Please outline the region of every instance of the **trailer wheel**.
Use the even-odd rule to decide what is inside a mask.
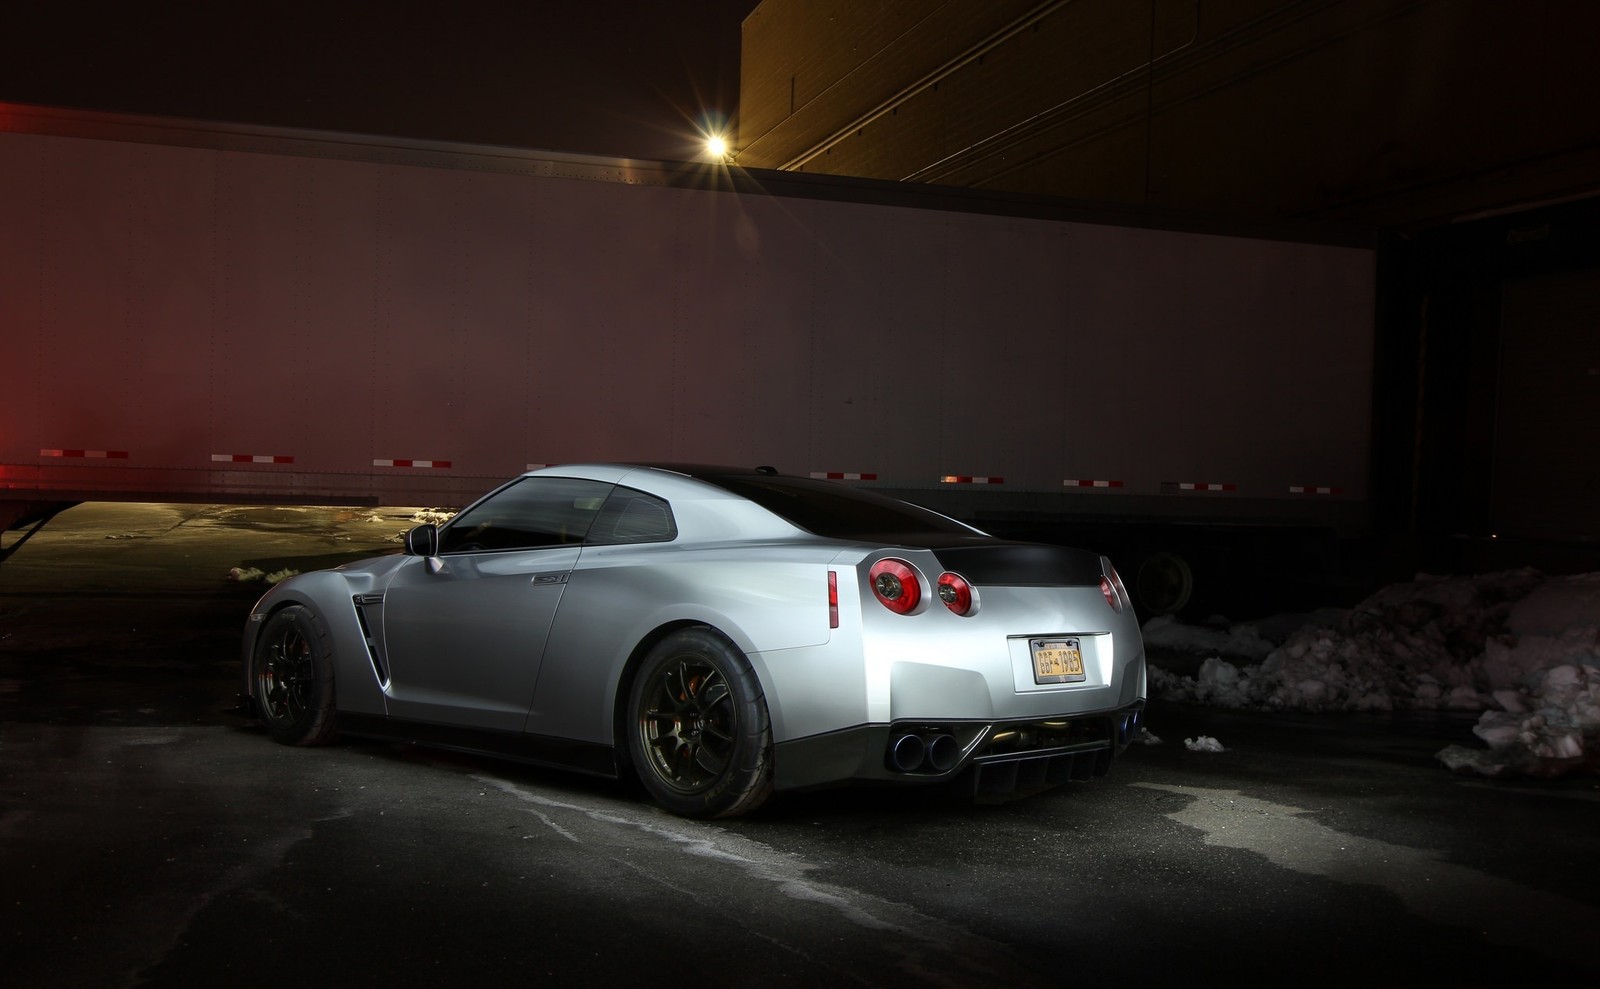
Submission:
[[[1134,583],[1138,604],[1150,615],[1176,614],[1189,605],[1194,596],[1195,584],[1193,571],[1187,560],[1177,553],[1163,550],[1150,554],[1139,566]]]

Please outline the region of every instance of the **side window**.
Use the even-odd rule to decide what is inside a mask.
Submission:
[[[611,493],[589,533],[587,542],[594,545],[607,545],[672,541],[676,538],[677,530],[669,505],[660,499],[632,489],[618,487]]]
[[[612,483],[572,478],[531,477],[520,479],[454,519],[441,532],[441,553],[537,548],[582,543],[613,487]]]

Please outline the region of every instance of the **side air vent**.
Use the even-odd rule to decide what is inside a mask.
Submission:
[[[380,644],[373,632],[374,626],[381,627],[381,619],[383,598],[383,594],[362,594],[353,596],[355,612],[365,641],[374,671],[381,685],[387,686],[389,679],[386,661]]]

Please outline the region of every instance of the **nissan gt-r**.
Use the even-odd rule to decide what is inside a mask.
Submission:
[[[1001,540],[934,512],[857,487],[761,469],[595,464],[544,468],[522,475],[483,497],[440,526],[420,525],[405,534],[405,552],[293,577],[274,586],[249,613],[243,644],[243,701],[274,739],[312,746],[344,734],[450,747],[609,776],[635,775],[653,801],[682,816],[713,817],[749,813],[775,792],[857,782],[911,784],[958,780],[978,793],[1008,793],[1101,775],[1137,733],[1147,685],[1141,634],[1125,588],[1108,559],[1080,549]]]

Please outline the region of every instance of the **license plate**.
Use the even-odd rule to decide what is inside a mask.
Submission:
[[[1064,683],[1086,680],[1080,641],[1076,636],[1068,638],[1034,639],[1030,641],[1036,683]]]

